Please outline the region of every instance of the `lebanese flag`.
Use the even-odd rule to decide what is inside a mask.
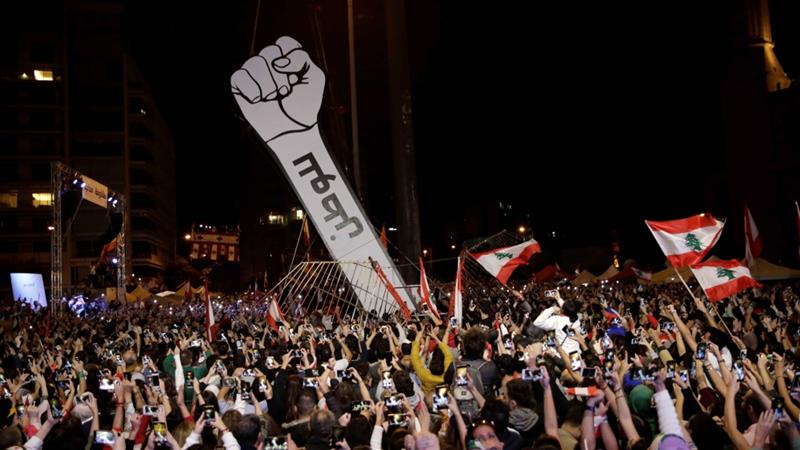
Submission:
[[[673,267],[679,267],[690,266],[701,261],[718,240],[725,223],[708,214],[700,214],[689,218],[658,222],[654,221],[645,221],[668,260]]]
[[[460,328],[462,323],[463,309],[463,303],[462,288],[461,284],[462,280],[462,266],[461,257],[458,257],[457,262],[458,265],[456,277],[454,285],[454,291],[450,299],[448,311],[448,317],[455,317]]]
[[[635,268],[632,267],[631,269],[637,278],[649,281],[653,280],[652,279],[652,272],[648,272]]]
[[[208,283],[206,280],[204,283],[205,296],[206,316],[205,327],[206,325],[206,335],[208,342],[212,342],[215,338],[219,325],[215,323],[214,315],[208,287]],[[190,285],[186,287],[190,289]]]
[[[427,305],[430,312],[437,320],[441,320],[441,318],[437,308],[434,305],[431,300],[431,295],[424,267],[424,262],[421,256],[420,258],[420,279],[419,292],[421,300]]]
[[[411,318],[411,313],[408,307],[405,302],[401,297],[391,282],[387,277],[381,268],[377,263],[373,262],[373,267],[377,274],[379,279],[382,281],[390,295],[392,296],[398,305],[405,320],[410,322]]]
[[[381,243],[384,247],[384,248],[388,249],[388,239],[385,225],[383,225],[380,234],[379,238]]]
[[[592,397],[598,395],[600,391],[598,390],[596,386],[590,386],[588,387],[582,387],[566,388],[566,394],[569,395],[585,397]]]
[[[691,270],[710,301],[716,302],[747,288],[762,286],[752,277],[748,268],[744,266],[739,262],[734,260],[727,261],[721,260],[709,261],[691,266]]]
[[[266,319],[269,324],[275,331],[279,330],[278,324],[276,323],[280,322],[285,324],[286,322],[284,318],[281,310],[277,302],[277,298],[273,298],[270,302],[269,307],[267,311],[267,315]]]
[[[762,242],[758,230],[748,207],[745,204],[744,209],[745,215],[744,224],[746,251],[746,260],[749,268],[753,266],[756,258],[760,255],[762,248]]]
[[[799,206],[797,201],[795,202],[796,208],[797,223],[798,233],[799,238],[800,236],[800,204]],[[800,255],[800,248],[799,246],[798,252]]]
[[[100,255],[99,260],[103,262],[106,260],[107,255],[115,250],[117,246],[117,239],[115,238],[109,242],[104,245],[101,250],[101,254]]]
[[[513,246],[500,248],[480,253],[470,254],[484,269],[493,275],[504,285],[505,285],[509,277],[518,266],[526,264],[533,254],[541,252],[540,244],[532,239]]]

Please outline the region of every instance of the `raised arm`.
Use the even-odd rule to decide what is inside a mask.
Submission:
[[[776,382],[777,391],[784,401],[784,407],[793,419],[797,420],[800,416],[800,409],[795,405],[790,396],[786,384],[784,376],[785,369],[784,368],[784,360],[780,355],[773,353],[773,360],[775,364]]]

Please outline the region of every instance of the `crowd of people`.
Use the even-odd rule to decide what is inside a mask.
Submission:
[[[463,318],[447,318],[447,297],[438,298],[439,315],[426,311],[407,320],[398,314],[343,316],[338,308],[307,308],[304,315],[273,324],[265,320],[266,305],[229,298],[215,300],[217,323],[209,340],[204,303],[115,305],[80,317],[68,311],[56,316],[47,310],[35,312],[17,302],[2,307],[2,374],[0,378],[0,449],[149,449],[394,450],[647,449],[800,449],[800,368],[795,372],[800,331],[798,285],[776,284],[749,290],[712,305],[679,284],[595,283],[578,287],[559,283],[514,285],[515,296],[497,283],[464,285]]]

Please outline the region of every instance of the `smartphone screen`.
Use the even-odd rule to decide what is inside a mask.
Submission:
[[[468,366],[460,366],[456,368],[456,384],[459,386],[464,386],[468,384],[467,375],[467,370]]]
[[[666,378],[670,379],[674,378],[676,365],[674,361],[668,361],[667,363]]]
[[[351,403],[351,412],[359,412],[367,410],[369,410],[370,406],[370,405],[369,401],[365,401],[361,400],[363,401],[355,401]]]
[[[743,364],[741,360],[738,360],[734,362],[733,367],[734,373],[736,377],[737,381],[744,381],[746,377],[745,369]]]
[[[397,412],[401,411],[402,407],[402,400],[401,396],[397,395],[392,395],[385,398],[384,403],[387,408],[390,412]]]
[[[345,438],[345,428],[340,426],[335,426],[333,429],[333,437],[334,443],[342,442]]]
[[[579,352],[574,352],[570,354],[571,366],[572,370],[575,371],[579,370],[581,368],[582,364],[581,356]]]
[[[155,422],[153,425],[153,430],[155,434],[157,440],[162,443],[166,441],[166,437],[167,429],[165,422]]]
[[[115,436],[113,432],[109,431],[96,431],[95,438],[95,443],[98,444],[110,445],[114,445],[115,441]]]
[[[60,400],[57,395],[49,399],[51,410],[51,414],[54,419],[58,419],[63,417],[64,413],[63,405],[62,405]]]
[[[545,345],[549,347],[556,347],[556,343],[555,332],[553,331],[548,331],[545,336]]]
[[[707,345],[704,343],[699,343],[697,344],[696,353],[696,358],[699,360],[705,360],[706,358],[706,351]]]
[[[215,419],[215,410],[213,406],[214,405],[205,405],[204,408],[204,418],[207,424],[208,424],[212,423]]]
[[[383,388],[389,390],[393,389],[393,385],[391,377],[391,373],[389,371],[386,371],[382,372],[382,382]]]
[[[433,397],[434,409],[438,411],[439,410],[446,409],[448,406],[448,395],[449,387],[446,385],[438,385],[434,393]]]
[[[784,406],[783,399],[778,397],[774,397],[772,400],[772,404],[771,406],[774,412],[776,419],[780,419],[782,417]]]
[[[394,413],[389,415],[389,421],[391,426],[394,426],[403,427],[407,425],[406,417],[405,414],[399,413]]]

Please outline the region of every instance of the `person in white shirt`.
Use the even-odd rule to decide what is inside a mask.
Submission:
[[[545,331],[555,331],[556,340],[567,353],[580,352],[580,346],[578,342],[567,334],[566,330],[570,329],[578,334],[580,327],[580,323],[577,304],[571,300],[563,301],[556,292],[556,299],[560,306],[553,306],[542,311],[532,324]]]

